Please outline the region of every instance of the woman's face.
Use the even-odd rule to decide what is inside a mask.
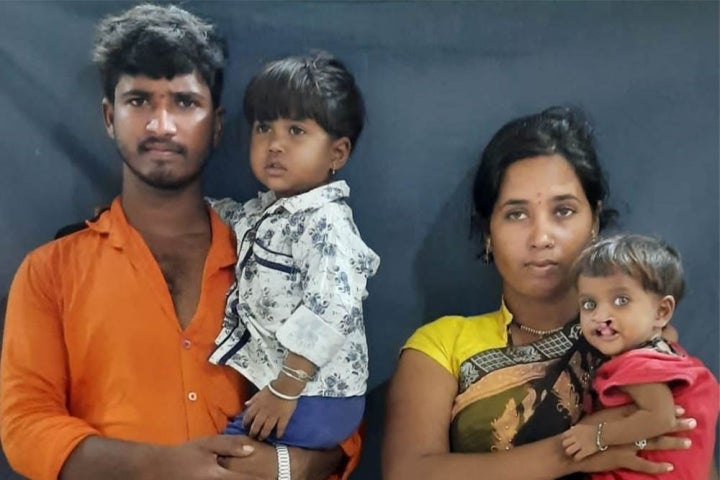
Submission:
[[[566,295],[571,288],[569,280],[569,270],[576,257],[597,230],[597,218],[571,165],[560,155],[530,157],[516,162],[507,168],[490,220],[490,241],[495,263],[502,278],[506,294],[510,291],[518,295],[538,299],[549,299]]]

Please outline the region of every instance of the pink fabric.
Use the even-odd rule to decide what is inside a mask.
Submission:
[[[696,358],[685,355],[678,356],[666,354],[645,348],[627,352],[612,359],[600,367],[593,383],[603,407],[613,407],[633,402],[619,387],[626,385],[649,383],[666,383],[671,387],[676,405],[682,406],[686,412],[685,417],[697,419],[698,425],[693,431],[681,434],[692,441],[692,446],[689,450],[677,451],[647,451],[639,453],[643,458],[656,462],[668,462],[674,465],[674,471],[660,476],[644,474],[623,470],[594,474],[592,480],[627,480],[646,479],[685,480],[707,480],[714,451],[716,422],[720,408],[720,391],[717,381],[711,372]],[[684,349],[675,349],[684,354]]]

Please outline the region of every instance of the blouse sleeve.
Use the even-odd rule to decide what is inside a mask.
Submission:
[[[411,349],[419,351],[429,356],[456,378],[459,376],[459,364],[455,350],[456,340],[463,323],[465,317],[455,316],[446,316],[438,319],[417,329],[401,349]]]

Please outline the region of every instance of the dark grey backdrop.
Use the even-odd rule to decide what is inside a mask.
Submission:
[[[673,321],[685,346],[718,373],[718,4],[714,2],[645,2],[319,3],[187,2],[187,8],[217,21],[229,35],[231,56],[225,99],[230,124],[208,171],[208,194],[249,198],[257,188],[246,165],[247,129],[239,117],[241,93],[250,75],[268,60],[314,48],[332,51],[349,63],[366,95],[369,119],[363,138],[342,176],[350,182],[356,219],[367,242],[383,256],[380,273],[370,282],[366,313],[372,366],[367,445],[356,479],[379,479],[379,443],[385,382],[391,374],[400,345],[416,327],[443,313],[473,314],[497,307],[498,278],[476,259],[477,243],[469,238],[469,183],[479,150],[505,120],[555,104],[569,103],[586,108],[595,120],[601,157],[609,171],[614,204],[623,213],[623,227],[637,232],[662,235],[683,251],[689,290]],[[0,299],[6,295],[13,273],[26,252],[48,240],[59,226],[87,217],[96,205],[106,204],[118,192],[120,162],[102,128],[99,86],[89,56],[94,24],[102,15],[124,8],[129,2],[0,2]],[[13,478],[1,465],[0,478]]]

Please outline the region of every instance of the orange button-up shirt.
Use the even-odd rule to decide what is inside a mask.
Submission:
[[[240,411],[247,394],[241,376],[227,367],[214,366],[207,361],[222,323],[226,292],[232,283],[236,258],[234,237],[214,212],[210,212],[212,239],[203,274],[201,294],[196,312],[186,330],[181,329],[167,285],[157,262],[138,232],[129,225],[117,198],[108,212],[88,224],[88,228],[38,248],[26,257],[15,276],[8,299],[0,372],[1,441],[10,464],[18,473],[36,480],[56,479],[67,457],[82,439],[92,435],[170,445],[223,431],[229,419]],[[357,434],[341,446],[350,457],[344,477],[357,463],[360,445]]]

